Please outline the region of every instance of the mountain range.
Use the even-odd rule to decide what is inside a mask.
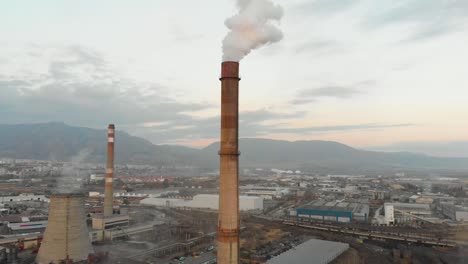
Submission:
[[[265,139],[246,138],[240,140],[240,165],[244,168],[266,168],[293,169],[329,173],[361,173],[385,171],[468,171],[468,158],[445,158],[405,152],[384,152],[360,150],[337,142],[313,140],[309,141],[289,141]],[[78,155],[84,156],[82,161],[100,163],[104,163],[106,159],[106,130],[95,129],[80,127],[73,127],[63,123],[42,123],[40,124],[0,125],[0,158],[9,158],[66,161],[74,160]],[[130,135],[122,131],[117,131],[116,138],[116,162],[122,164],[145,164],[159,166],[189,166],[207,169],[216,169],[219,164],[218,151],[220,143],[214,143],[204,148],[200,149],[171,145],[155,145],[147,140]]]

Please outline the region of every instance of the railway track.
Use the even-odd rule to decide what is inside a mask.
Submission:
[[[367,231],[352,229],[347,229],[331,225],[306,224],[292,221],[282,221],[281,223],[285,225],[317,230],[337,233],[360,237],[362,238],[373,239],[390,240],[408,243],[415,243],[429,246],[448,247],[456,247],[456,243],[451,242],[432,238],[425,236],[421,236],[409,234],[393,233],[385,233],[373,231]]]
[[[458,243],[456,241],[440,239],[428,233],[393,232],[389,231],[388,229],[382,230],[374,230],[364,229],[354,226],[348,226],[320,223],[296,221],[288,219],[279,219],[262,216],[254,216],[256,218],[278,223],[284,225],[302,228],[348,235],[362,238],[371,239],[389,240],[407,243],[415,243],[428,246],[449,247],[456,247]]]

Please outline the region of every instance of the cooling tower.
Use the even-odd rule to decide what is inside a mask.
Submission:
[[[107,159],[106,173],[105,182],[105,191],[104,204],[103,213],[104,217],[111,217],[113,214],[113,183],[114,161],[114,155],[115,133],[115,127],[112,123],[108,127],[108,136]]]
[[[50,197],[48,224],[36,259],[37,264],[61,263],[68,260],[74,263],[87,263],[88,256],[93,253],[93,249],[89,240],[88,230],[86,225],[86,221],[84,207],[84,195],[74,193],[72,194],[56,194]]]
[[[221,142],[219,154],[220,156],[220,178],[219,201],[218,234],[218,246],[217,261],[221,264],[239,264],[239,227],[240,223],[239,212],[239,188],[238,165],[239,152],[238,147],[238,102],[239,90],[238,86],[239,82],[239,62],[226,61],[222,63],[221,80]]]

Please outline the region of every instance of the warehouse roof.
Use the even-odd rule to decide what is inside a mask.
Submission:
[[[394,202],[392,203],[386,202],[385,205],[391,205],[398,208],[413,208],[430,210],[430,204],[424,204],[410,203],[406,203]]]
[[[266,263],[271,264],[299,264],[308,263],[321,264],[325,264],[329,263],[335,259],[349,248],[349,244],[330,241],[314,239],[311,239],[306,242],[271,259]]]
[[[196,197],[201,198],[210,198],[217,199],[219,198],[219,194],[196,194],[193,198],[195,199]],[[244,199],[251,200],[253,200],[264,199],[258,196],[254,196],[240,195],[239,198]]]
[[[303,206],[301,206],[298,208],[307,209],[323,210],[340,211],[351,212],[356,213],[360,213],[368,211],[368,205],[364,204],[355,203],[343,202],[339,202],[335,201],[327,202],[323,200],[317,200]]]

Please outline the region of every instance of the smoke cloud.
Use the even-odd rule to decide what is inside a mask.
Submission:
[[[71,193],[75,192],[80,191],[83,181],[85,180],[89,173],[85,168],[84,164],[90,155],[92,151],[89,149],[83,149],[76,155],[72,157],[68,163],[66,163],[62,169],[60,178],[57,179],[56,192],[61,193]]]
[[[225,21],[225,25],[231,30],[223,40],[223,61],[239,61],[253,50],[261,46],[277,42],[283,38],[283,33],[275,24],[279,23],[283,15],[283,8],[269,0],[237,0],[237,5],[239,9],[239,13],[229,18]]]

